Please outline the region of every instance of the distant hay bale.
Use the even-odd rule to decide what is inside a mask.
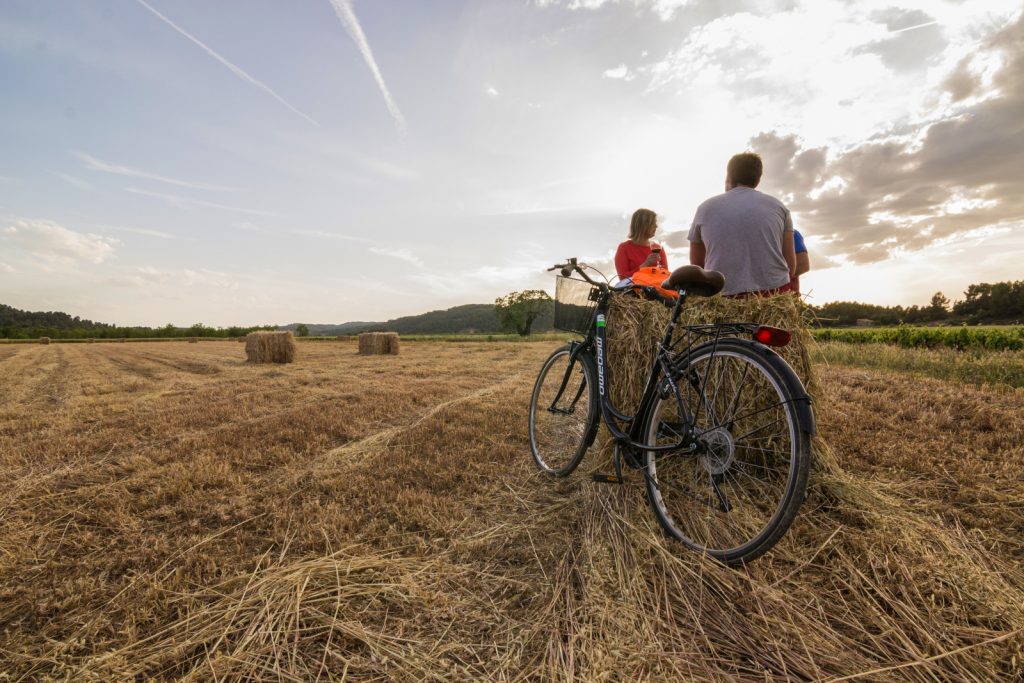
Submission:
[[[127,341],[126,338],[120,338],[116,340],[116,341],[120,343],[124,343]]]
[[[87,341],[87,343],[94,343],[97,341],[93,338],[88,338]]]
[[[191,337],[188,339],[188,343],[198,343],[199,341],[198,337]]]
[[[370,332],[360,334],[358,338],[358,353],[361,355],[399,355],[399,334],[395,332]]]
[[[51,343],[51,338],[47,337],[40,337],[39,339],[39,343],[42,344],[47,345]]]
[[[242,337],[237,337],[234,339],[238,342],[242,343],[246,343],[247,339],[245,336],[240,336]]]
[[[245,348],[248,362],[255,363],[292,363],[295,358],[296,347],[293,335],[290,331],[256,331],[247,335]]]

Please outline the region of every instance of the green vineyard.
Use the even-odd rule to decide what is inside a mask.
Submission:
[[[980,350],[1009,351],[1024,350],[1024,326],[965,327],[926,327],[902,326],[887,328],[865,328],[819,329],[812,331],[817,341],[831,341],[855,344],[887,344],[907,348],[948,348],[960,350]]]

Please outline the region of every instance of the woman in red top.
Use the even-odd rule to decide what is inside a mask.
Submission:
[[[621,243],[618,247],[615,258],[616,271],[620,279],[631,277],[639,268],[658,265],[668,268],[666,255],[659,245],[651,241],[657,229],[657,215],[649,209],[642,208],[635,211],[631,220],[628,240]]]

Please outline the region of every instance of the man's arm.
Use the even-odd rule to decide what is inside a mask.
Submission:
[[[690,242],[690,263],[702,268],[705,266],[706,248],[703,242]]]
[[[798,277],[806,273],[810,270],[810,265],[808,253],[805,251],[796,253],[796,268],[795,275]]]
[[[782,244],[783,254],[789,270],[790,278],[796,277],[797,263],[795,249],[794,235],[792,230],[788,230],[783,233],[783,240]]]

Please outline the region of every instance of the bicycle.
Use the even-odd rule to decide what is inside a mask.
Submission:
[[[722,274],[693,266],[681,266],[662,285],[677,295],[674,300],[659,295],[654,287],[628,287],[622,291],[588,277],[585,265],[573,258],[548,270],[562,270],[556,286],[555,327],[584,336],[554,351],[543,365],[532,391],[529,420],[530,447],[538,468],[555,477],[566,477],[575,470],[596,437],[600,420],[606,425],[614,444],[614,474],[593,473],[594,482],[623,484],[623,466],[642,471],[649,501],[664,532],[686,546],[731,566],[751,561],[769,550],[789,529],[804,499],[810,463],[810,440],[816,430],[811,400],[798,376],[784,359],[770,348],[788,345],[791,335],[785,330],[743,322],[683,326],[674,340],[680,312],[688,296],[714,296],[725,286]],[[606,316],[612,296],[628,296],[630,292],[661,300],[673,309],[633,416],[624,413],[611,403],[607,364]]]

